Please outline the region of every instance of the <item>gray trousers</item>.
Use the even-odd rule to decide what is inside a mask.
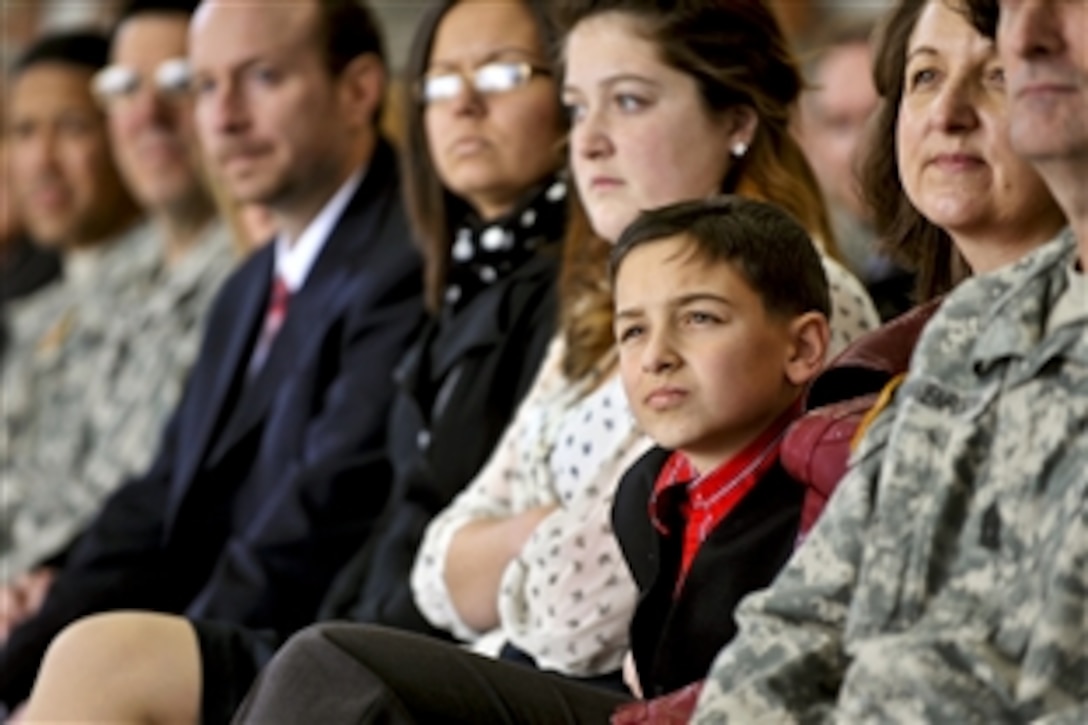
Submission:
[[[631,698],[518,664],[484,658],[449,643],[414,634],[371,625],[328,623],[313,626],[294,636],[265,669],[235,717],[235,722],[265,725],[316,723],[327,725],[366,723],[394,724],[409,723],[539,723],[544,724],[607,723],[613,710]]]

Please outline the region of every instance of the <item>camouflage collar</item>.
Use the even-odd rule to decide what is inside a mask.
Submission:
[[[1005,269],[975,280],[972,299],[983,307],[979,317],[978,336],[971,350],[971,358],[976,372],[982,373],[1004,358],[1025,358],[1048,359],[1056,353],[1088,361],[1088,337],[1080,326],[1059,329],[1052,336],[1046,337],[1047,319],[1051,310],[1068,285],[1066,268],[1077,253],[1076,239],[1070,229],[1066,228],[1052,241]]]

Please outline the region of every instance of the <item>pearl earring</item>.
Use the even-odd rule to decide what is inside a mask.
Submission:
[[[732,155],[738,159],[743,157],[746,153],[748,149],[748,145],[742,141],[738,141],[732,146],[731,151]]]

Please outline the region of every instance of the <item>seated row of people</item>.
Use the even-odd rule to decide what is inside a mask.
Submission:
[[[574,175],[598,234],[584,232],[568,240],[566,339],[557,341],[529,399],[493,461],[461,500],[482,499],[486,508],[463,516],[455,505],[445,517],[469,536],[439,544],[468,565],[463,590],[483,601],[485,618],[496,608],[494,592],[479,597],[472,564],[483,552],[499,554],[482,576],[497,581],[521,546],[499,548],[488,542],[501,532],[479,531],[500,511],[528,542],[539,519],[549,531],[585,529],[593,560],[606,554],[613,567],[595,563],[586,581],[613,590],[614,610],[584,626],[600,626],[607,646],[590,645],[585,657],[547,650],[550,624],[519,615],[477,626],[495,631],[490,640],[509,640],[508,655],[521,657],[577,675],[602,676],[616,683],[626,644],[626,618],[634,607],[634,589],[608,525],[610,502],[621,471],[650,445],[627,410],[616,371],[605,269],[608,244],[641,208],[700,195],[704,186],[730,191],[752,186],[755,196],[776,195],[831,247],[833,242],[813,176],[788,130],[788,116],[803,83],[765,6],[756,4],[750,26],[769,25],[770,41],[782,50],[783,87],[770,96],[760,91],[759,41],[749,41],[714,62],[743,69],[746,75],[736,82],[723,73],[716,90],[701,96],[691,68],[674,69],[656,60],[655,42],[644,41],[637,59],[645,90],[678,77],[684,85],[680,98],[663,97],[656,134],[666,158],[687,164],[702,157],[671,134],[670,121],[700,123],[705,140],[715,146],[715,159],[692,179],[682,175],[658,185],[650,168],[638,165],[637,118],[602,139],[596,123],[576,121]],[[436,10],[417,46],[419,93],[410,115],[419,130],[409,134],[407,169],[434,169],[448,190],[451,210],[491,219],[465,234],[450,234],[452,214],[436,237],[435,267],[429,278],[444,285],[439,319],[452,326],[459,300],[523,262],[537,245],[524,231],[539,216],[555,231],[566,183],[550,177],[561,162],[539,138],[548,131],[558,143],[562,129],[557,81],[547,70],[550,32],[542,5],[450,3]],[[330,596],[379,621],[412,625],[430,632],[436,621],[422,596],[419,603],[431,624],[418,615],[408,587],[408,572],[426,522],[458,492],[481,462],[464,455],[464,435],[428,423],[422,431],[407,427],[391,458],[398,463],[412,458],[399,450],[421,445],[426,464],[395,478],[394,501],[353,564],[362,581],[345,574]],[[224,630],[221,613],[217,622],[196,622],[195,631],[204,665],[223,657],[253,673],[271,648],[258,637]],[[831,295],[842,312],[833,324],[838,348],[877,321],[860,285],[830,258],[823,258],[835,284]],[[248,28],[253,22],[239,9],[210,4],[206,10],[214,21],[192,27],[192,46],[197,118],[201,119],[204,88],[220,82],[217,56],[203,62],[201,39],[213,28],[228,33],[225,16]],[[608,115],[610,125],[625,120],[607,80],[590,75],[569,93],[583,94],[594,115]],[[718,94],[761,94],[749,111],[703,110],[702,103]],[[591,177],[614,166],[628,187],[610,201]],[[418,394],[440,406],[459,397],[457,387],[440,379]],[[548,551],[542,547],[521,588],[527,600],[531,580],[551,577]],[[434,220],[433,191],[418,194],[417,229]],[[603,26],[621,45],[640,36],[622,19]],[[405,365],[435,365],[439,351],[424,348]],[[361,459],[342,478],[377,478]],[[600,410],[600,429],[585,430],[584,415]],[[761,191],[764,178],[785,180],[786,189]],[[539,172],[526,174],[527,152],[536,149]],[[504,93],[488,93],[497,76],[508,78]],[[503,489],[519,500],[538,503],[527,514],[516,499],[504,501]],[[230,678],[206,678],[205,696]],[[495,227],[496,213],[507,213],[510,231]],[[246,684],[226,698],[229,713]],[[522,28],[518,44],[510,45],[510,27]],[[595,73],[593,57],[580,63],[584,73]],[[295,625],[281,621],[270,624],[287,634]],[[462,481],[444,471],[468,470]],[[623,57],[602,58],[622,69]],[[238,617],[235,625],[265,624]],[[589,52],[597,41],[588,37],[582,46]],[[700,51],[721,53],[728,43]],[[783,160],[773,150],[781,146],[789,151]],[[214,697],[205,697],[204,708],[215,708]],[[456,89],[468,77],[476,87]],[[453,554],[463,544],[468,554]],[[511,637],[521,627],[526,637]]]
[[[42,653],[56,632],[79,615],[124,606],[204,613],[213,618],[292,627],[310,620],[319,597],[340,565],[359,544],[388,494],[385,421],[393,395],[391,371],[416,333],[421,316],[420,263],[401,204],[395,157],[374,129],[385,83],[378,36],[364,10],[344,1],[327,20],[309,5],[283,7],[289,14],[278,35],[214,21],[206,28],[224,31],[202,47],[214,54],[214,67],[194,81],[191,121],[204,153],[231,196],[245,202],[267,202],[281,233],[274,243],[253,255],[225,281],[208,314],[201,349],[150,466],[122,484],[78,537],[39,608],[7,635],[0,657],[0,678],[6,701],[22,699],[6,693],[28,688]],[[236,47],[234,37],[247,37],[294,53],[295,59],[268,58],[261,68],[220,55]],[[189,16],[167,9],[149,12],[148,23],[173,23],[182,55],[188,42]],[[296,50],[290,33],[296,27],[316,40]],[[290,82],[269,82],[288,59],[293,61]],[[148,96],[136,96],[133,113],[155,113]],[[375,483],[368,486],[340,473],[350,468]],[[114,39],[118,53],[131,26],[124,23]],[[153,51],[166,44],[143,37]]]
[[[149,605],[190,619],[154,615],[107,615],[71,627],[52,648],[26,717],[226,720],[277,643],[309,618],[347,613],[359,620],[472,640],[474,649],[514,663],[494,663],[440,643],[373,627],[328,624],[299,636],[272,665],[239,717],[259,721],[360,719],[604,720],[631,697],[620,689],[620,664],[635,695],[657,696],[699,679],[735,631],[730,613],[742,595],[767,585],[794,548],[803,491],[776,462],[786,426],[798,415],[803,387],[820,371],[828,347],[843,347],[876,321],[863,289],[820,250],[835,250],[811,169],[787,131],[802,82],[774,19],[762,2],[700,2],[666,12],[651,3],[565,2],[561,96],[569,107],[572,196],[562,279],[561,333],[488,464],[473,477],[502,424],[476,440],[477,460],[462,460],[465,431],[434,425],[465,390],[459,372],[434,381],[448,350],[437,343],[480,310],[507,319],[512,280],[549,254],[562,227],[560,161],[538,139],[550,132],[558,142],[557,85],[544,57],[551,30],[537,4],[449,2],[434,11],[415,48],[417,93],[408,150],[409,196],[420,236],[432,233],[427,280],[432,316],[399,371],[401,388],[383,451],[348,441],[376,392],[338,379],[327,400],[340,426],[353,428],[330,447],[332,417],[305,431],[307,465],[321,452],[314,472],[233,469],[240,486],[195,480],[170,449],[157,473],[123,489],[80,543],[30,629],[46,616],[4,696],[14,704],[33,675],[35,651],[74,615],[143,603],[136,576],[180,595]],[[981,548],[1017,551],[1066,543],[1073,557],[1032,589],[1075,595],[1076,511],[1040,503],[1052,535],[1028,548],[1024,533],[1036,521],[997,510],[994,493],[1003,486],[1017,491],[1045,476],[1075,508],[1079,446],[1067,442],[1084,420],[1072,414],[1046,425],[1045,441],[1027,440],[1013,425],[997,431],[1002,401],[1077,393],[1076,345],[1084,325],[1070,240],[968,286],[938,316],[918,355],[923,363],[868,434],[826,519],[767,594],[747,600],[740,640],[725,649],[704,692],[701,718],[834,708],[848,667],[880,664],[834,648],[808,654],[809,630],[844,631],[843,599],[855,586],[877,605],[896,539],[915,518],[931,522],[942,543],[978,516],[978,542],[950,548],[920,541],[925,553],[915,566],[947,574],[910,593],[913,611],[902,624],[922,641],[915,666],[913,638],[903,640],[905,686],[843,691],[842,713],[895,712],[926,701],[927,687],[983,699],[994,717],[1042,712],[1083,695],[1069,679],[1079,660],[1064,648],[1035,650],[1043,682],[1022,699],[995,694],[993,677],[975,687],[957,686],[956,662],[942,669],[927,659],[926,632],[974,647],[968,619],[923,613],[961,611],[996,583],[978,574]],[[969,26],[963,8],[903,0],[884,31],[880,68],[891,69],[882,125],[894,128],[895,152],[874,167],[875,178],[895,194],[894,223],[955,246],[978,272],[988,272],[1043,244],[1064,222],[1038,178],[1007,150],[1003,92],[991,43]],[[343,62],[331,18],[312,7],[277,8],[273,22],[251,9],[208,1],[191,29],[197,120],[213,153],[219,143],[226,178],[242,196],[269,203],[288,234],[301,228],[297,189],[261,185],[275,169],[276,147],[299,151],[292,105],[339,93],[321,122],[352,116],[381,95],[369,46]],[[1005,357],[966,369],[987,304],[1032,274],[1055,277],[1047,289],[1063,292],[1046,332],[1061,365],[1031,364],[1024,384],[1004,390]],[[228,470],[269,445],[293,446],[275,424],[207,444],[222,452],[197,468]],[[191,400],[210,368],[232,359],[209,342],[175,424],[197,435],[203,402]],[[998,476],[989,460],[990,444],[1023,451],[1014,478]],[[190,517],[215,511],[216,537],[199,543],[179,521],[187,506]],[[248,87],[240,57],[268,62],[278,82]],[[236,405],[245,412],[254,384],[234,365]],[[73,613],[74,592],[97,579],[99,599]],[[518,371],[534,370],[548,336],[533,339]],[[875,651],[891,623],[849,637]],[[827,658],[827,683],[806,677],[805,658]],[[978,412],[990,434],[971,416],[946,436],[940,418]],[[1035,555],[1014,562],[1012,588],[1038,563]],[[1068,611],[1054,612],[1065,636],[1077,635]],[[547,272],[523,289],[548,295]],[[938,483],[956,503],[917,490]],[[936,247],[918,256],[948,269]],[[496,386],[495,366],[472,378]],[[548,229],[533,229],[543,214],[560,221]],[[1040,595],[1025,607],[1062,607]],[[380,150],[369,160],[366,180],[380,167]],[[338,359],[361,365],[362,347]],[[979,490],[956,487],[965,470]],[[732,198],[681,203],[723,191]],[[478,424],[481,407],[456,420]],[[317,602],[340,568],[320,613]],[[786,626],[820,617],[812,628]]]
[[[885,120],[895,119],[898,177],[897,198],[918,226],[955,245],[981,275],[953,295],[923,337],[908,381],[866,434],[842,489],[802,549],[767,591],[749,598],[738,610],[739,637],[718,656],[695,711],[692,692],[632,708],[619,696],[477,659],[431,642],[380,628],[330,624],[302,632],[275,659],[236,718],[244,722],[290,722],[312,713],[332,722],[605,722],[661,721],[734,722],[801,719],[992,722],[1050,717],[1079,722],[1088,698],[1084,647],[1085,457],[1083,398],[1088,284],[1072,233],[1062,232],[1063,217],[1035,171],[1010,152],[1002,83],[995,84],[993,42],[973,27],[963,7],[933,1],[898,5],[885,27],[882,61],[899,68],[901,80],[932,71],[932,87],[909,87],[885,101]],[[646,213],[625,231],[617,249],[616,328],[627,395],[646,431],[681,455],[651,454],[627,473],[613,508],[613,524],[643,594],[630,628],[635,667],[627,679],[635,696],[674,690],[702,676],[708,660],[736,631],[729,617],[746,575],[769,564],[797,525],[800,491],[774,490],[773,465],[755,455],[780,429],[758,417],[760,394],[771,396],[768,380],[785,381],[771,348],[762,348],[769,372],[762,385],[739,351],[716,359],[713,331],[735,327],[729,339],[759,349],[751,323],[751,296],[769,313],[785,279],[757,283],[763,246],[789,237],[766,217],[742,235],[758,243],[727,265],[700,245],[709,236],[724,246],[725,210],[705,202]],[[735,440],[728,415],[738,397],[749,414],[748,449],[723,469],[698,464],[701,446]],[[919,175],[908,153],[937,154],[955,140],[969,145],[975,167],[953,163]],[[780,333],[798,381],[810,379],[817,369],[803,363],[805,343]],[[749,475],[716,489],[711,480],[749,463]],[[809,288],[797,269],[787,298],[799,303]],[[729,298],[728,315],[715,317],[710,289]],[[692,384],[712,359],[718,385]],[[697,215],[710,211],[721,226],[711,236]],[[730,559],[729,536],[747,549],[740,560]],[[1025,317],[1043,294],[1046,315]],[[754,286],[749,298],[727,269]],[[767,509],[749,519],[762,495],[770,497]],[[804,330],[803,315],[787,319],[792,330]],[[1061,404],[1066,414],[1050,421],[1048,412]],[[720,497],[708,512],[707,488]],[[1008,501],[1031,501],[1026,511]]]
[[[1080,2],[1004,2],[973,0],[964,4],[900,3],[887,28],[908,55],[904,110],[915,87],[933,85],[950,103],[934,104],[960,133],[961,146],[936,146],[930,165],[959,180],[964,189],[944,211],[989,208],[990,234],[953,240],[968,260],[1005,258],[1006,264],[965,282],[948,297],[919,340],[907,379],[861,441],[849,472],[811,536],[772,585],[737,608],[738,636],[716,659],[692,721],[702,723],[795,720],[961,722],[1082,722],[1088,714],[1088,649],[1085,644],[1088,603],[1088,436],[1088,223],[1084,175],[1088,129],[1078,120],[1088,108],[1087,4]],[[1035,169],[1071,225],[1039,245],[1051,207],[1036,190],[1034,204],[1013,201],[1006,193],[1037,179],[988,162],[985,129],[993,133],[991,149],[1008,148]],[[960,87],[947,57],[985,57],[982,85]],[[967,15],[976,30],[956,38],[949,9]],[[981,183],[991,190],[987,196],[966,194]],[[993,113],[967,113],[989,105]]]
[[[0,574],[7,586],[1,629],[5,632],[32,604],[72,540],[120,481],[148,466],[162,426],[179,397],[187,373],[195,357],[205,312],[236,259],[236,250],[200,177],[186,99],[149,85],[157,62],[185,54],[185,16],[134,4],[122,21],[112,43],[99,34],[76,33],[45,38],[20,57],[12,72],[5,127],[14,200],[33,240],[61,253],[62,278],[5,310],[8,344],[3,359],[4,406],[0,420],[5,436],[0,465],[5,501],[0,522]],[[136,79],[126,91],[92,93],[97,79],[124,71]]]

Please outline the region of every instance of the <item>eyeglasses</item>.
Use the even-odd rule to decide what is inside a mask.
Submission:
[[[101,104],[108,105],[134,97],[144,85],[146,80],[140,72],[130,67],[119,65],[110,65],[98,72],[93,78],[92,91]],[[151,83],[155,91],[165,98],[180,98],[190,91],[191,71],[187,60],[183,58],[174,58],[161,62],[152,73]]]
[[[466,79],[476,92],[484,95],[508,92],[525,85],[535,76],[550,76],[551,70],[523,62],[490,62],[479,66],[469,72],[459,71],[442,71],[426,75],[417,84],[417,97],[425,104],[448,101],[454,99],[464,91]]]

